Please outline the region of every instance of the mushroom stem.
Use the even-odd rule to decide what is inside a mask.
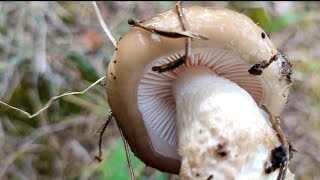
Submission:
[[[253,99],[247,92],[236,84],[222,77],[216,75],[206,67],[190,67],[184,71],[176,81],[173,89],[177,112],[176,116],[179,141],[179,153],[182,159],[180,174],[180,178],[185,179],[226,179],[266,179],[264,178],[276,179],[278,173],[278,169],[270,174],[265,173],[265,169],[269,162],[272,149],[279,146],[280,143],[274,131],[270,126],[266,116]]]

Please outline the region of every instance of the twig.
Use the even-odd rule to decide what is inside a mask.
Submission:
[[[108,118],[106,122],[101,125],[94,133],[93,135],[95,135],[99,133],[100,134],[99,143],[99,156],[95,156],[95,160],[96,158],[100,163],[103,159],[102,158],[102,138],[107,126],[108,126],[110,122],[114,116],[112,112],[111,113]]]
[[[114,119],[114,115],[111,111],[111,113],[108,118],[106,122],[101,125],[94,133],[93,135],[100,134],[99,143],[99,156],[95,156],[95,159],[99,161],[100,163],[103,159],[102,158],[102,138],[107,126],[109,125],[109,124],[113,117]],[[132,180],[135,180],[135,178],[131,162],[128,145],[126,140],[119,126],[117,126],[119,130],[122,140],[123,141],[126,155],[126,157],[130,171],[131,177]]]
[[[153,72],[154,71],[158,71],[160,73],[170,70],[172,70],[178,67],[184,63],[189,57],[189,54],[191,50],[191,36],[188,36],[185,43],[185,54],[181,57],[175,61],[172,62],[164,65],[156,66],[152,67]],[[181,2],[182,1],[178,1],[176,5],[176,11],[179,18],[179,20],[181,24],[183,32],[188,32],[188,29],[186,20],[182,11]]]
[[[272,62],[276,61],[279,57],[279,53],[277,53],[271,57],[270,60],[266,60],[260,61],[251,67],[248,71],[250,74],[255,75],[261,75],[264,69],[266,69]]]
[[[188,30],[188,26],[187,25],[186,19],[182,11],[181,3],[183,2],[179,1],[178,1],[176,5],[176,10],[180,21],[182,26],[183,31],[187,31]],[[187,59],[189,55],[189,53],[191,50],[191,38],[187,38],[185,45],[185,59]]]
[[[131,162],[131,160],[129,150],[128,144],[120,128],[119,129],[119,125],[118,127],[119,131],[123,142],[124,144],[126,156],[127,162],[130,170],[131,180],[135,180],[135,177],[133,169]]]
[[[284,180],[286,175],[286,172],[288,168],[288,164],[290,159],[290,148],[285,136],[280,126],[280,117],[278,116],[271,116],[272,124],[272,125],[274,129],[277,133],[278,136],[281,143],[284,147],[286,150],[286,155],[285,159],[286,159],[284,163],[280,166],[279,174],[278,175],[277,180]]]
[[[95,1],[92,1],[95,11],[99,20],[100,24],[107,35],[109,39],[110,39],[114,46],[115,48],[116,46],[116,41],[109,30],[104,20],[103,19],[102,15]]]
[[[176,3],[176,11],[178,15],[180,22],[182,26],[183,31],[187,31],[188,29],[187,23],[184,15],[182,11],[182,5],[181,3],[183,2],[179,1]]]
[[[52,97],[46,104],[44,107],[35,113],[31,115],[31,114],[27,112],[15,107],[1,101],[0,100],[0,104],[1,104],[12,109],[17,111],[23,114],[29,118],[30,119],[38,115],[43,111],[50,107],[51,104],[58,99],[62,97],[70,95],[74,95],[83,94],[97,84],[107,76],[103,76],[84,90],[82,91],[68,92],[61,94],[62,95]]]
[[[266,106],[263,105],[262,108],[265,109],[268,114],[269,114],[273,129],[275,130],[279,139],[279,140],[283,147],[285,152],[285,156],[283,164],[282,162],[279,168],[279,173],[277,177],[277,180],[284,180],[285,178],[288,167],[288,166],[290,159],[290,153],[295,150],[291,148],[286,138],[282,129],[281,128],[280,123],[281,119],[280,116],[273,116]]]
[[[183,38],[188,37],[196,39],[204,40],[208,40],[208,38],[204,36],[198,34],[194,32],[186,31],[177,32],[175,31],[169,31],[159,30],[155,28],[146,26],[134,19],[130,18],[129,20],[128,18],[128,24],[130,25],[139,27],[152,33],[160,35],[165,37],[172,38]]]

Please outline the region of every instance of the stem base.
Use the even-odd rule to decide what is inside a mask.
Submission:
[[[247,92],[236,84],[226,79],[215,75],[208,69],[204,67],[195,67],[185,70],[178,79],[174,87],[174,95],[176,102],[177,117],[176,115],[179,140],[179,153],[182,157],[182,163],[180,173],[180,178],[185,179],[206,179],[212,177],[216,179],[276,179],[279,170],[277,170],[267,175],[264,170],[269,161],[271,150],[280,145],[280,143],[273,129],[270,127],[268,119],[262,112],[253,99]]]

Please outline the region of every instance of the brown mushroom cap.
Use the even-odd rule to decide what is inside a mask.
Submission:
[[[133,152],[144,162],[150,166],[169,173],[179,173],[180,161],[177,152],[177,139],[174,120],[175,116],[175,106],[171,90],[176,78],[187,68],[191,66],[206,66],[217,74],[235,82],[250,93],[258,105],[265,105],[274,116],[280,114],[287,99],[289,82],[287,82],[284,67],[289,63],[281,56],[267,68],[263,72],[261,76],[255,76],[248,73],[249,68],[260,61],[270,59],[277,51],[267,36],[262,37],[263,30],[245,15],[226,9],[217,9],[194,6],[183,10],[190,30],[209,38],[209,40],[196,40],[192,42],[191,60],[173,71],[158,73],[151,70],[153,66],[170,62],[183,55],[185,39],[173,39],[157,35],[137,27],[132,28],[118,43],[117,48],[108,67],[107,74],[107,91],[108,101],[118,125],[122,130]],[[182,31],[181,25],[174,10],[170,10],[142,23],[145,25],[167,31]]]

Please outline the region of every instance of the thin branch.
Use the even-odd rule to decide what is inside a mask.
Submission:
[[[152,69],[153,71],[157,71],[160,73],[170,70],[172,70],[178,67],[184,63],[185,63],[188,58],[189,58],[189,54],[191,50],[191,38],[194,38],[191,36],[187,36],[187,38],[185,44],[185,54],[181,57],[175,61],[169,63],[164,65],[157,66],[153,66]],[[182,11],[181,2],[182,1],[178,1],[176,4],[176,12],[177,14],[182,27],[183,33],[188,32],[190,32],[189,31],[185,17]],[[205,36],[201,36],[199,37],[203,37]]]
[[[95,1],[92,1],[93,5],[99,21],[103,29],[107,35],[109,39],[110,39],[114,46],[115,48],[116,46],[116,41],[109,30],[104,20],[103,19],[102,15]]]
[[[43,111],[49,108],[52,103],[58,99],[62,97],[70,95],[74,95],[83,94],[97,84],[105,78],[107,76],[103,76],[84,90],[82,91],[68,92],[61,94],[62,95],[52,97],[46,104],[44,107],[35,113],[31,115],[31,114],[27,112],[15,107],[1,101],[0,100],[0,104],[1,104],[9,108],[17,111],[23,114],[29,118],[30,119],[38,115]]]
[[[112,112],[111,113],[108,118],[106,122],[101,125],[94,133],[93,135],[95,135],[99,133],[100,134],[99,143],[99,156],[95,156],[95,160],[96,158],[100,163],[103,159],[102,158],[102,138],[107,126],[108,126],[110,122],[114,116]]]
[[[281,143],[284,147],[286,150],[286,155],[285,159],[286,159],[284,163],[280,166],[279,174],[278,175],[277,180],[284,180],[285,178],[288,167],[288,164],[290,160],[290,148],[283,131],[282,130],[280,126],[280,122],[281,120],[279,116],[271,116],[272,124],[272,125],[274,129],[277,133],[279,139]]]
[[[187,24],[186,19],[182,11],[182,7],[181,3],[183,2],[179,1],[178,1],[176,5],[176,9],[180,22],[182,26],[183,31],[187,31],[189,30]],[[191,50],[191,38],[187,38],[185,45],[185,59],[187,59]]]
[[[271,123],[273,128],[277,134],[279,140],[281,144],[285,151],[285,158],[284,162],[280,165],[279,169],[279,173],[277,177],[277,180],[284,180],[286,176],[287,171],[289,162],[290,160],[290,153],[295,150],[291,148],[288,142],[280,125],[281,120],[280,116],[273,116],[270,111],[269,111],[265,105],[263,105],[262,108],[269,114]]]
[[[266,60],[260,61],[251,67],[248,71],[250,74],[255,75],[261,75],[264,69],[266,69],[272,62],[276,61],[279,57],[279,53],[276,53],[276,54],[272,56],[269,60]]]
[[[176,11],[179,18],[180,22],[182,26],[183,31],[187,31],[188,29],[187,23],[184,15],[182,11],[182,2],[180,1],[179,0],[176,4]]]
[[[95,159],[99,161],[100,163],[103,159],[102,158],[102,138],[104,133],[106,129],[106,128],[112,119],[113,117],[114,119],[114,115],[111,111],[111,113],[108,118],[106,122],[101,125],[94,133],[93,135],[100,134],[99,143],[99,156],[95,156]],[[135,180],[134,172],[132,166],[130,157],[129,148],[126,140],[119,126],[117,126],[119,130],[122,140],[123,141],[126,155],[126,157],[130,171],[131,179],[134,180]]]
[[[188,37],[201,40],[208,40],[208,38],[204,36],[198,34],[194,32],[188,31],[179,31],[181,32],[175,31],[166,31],[157,29],[153,27],[149,27],[144,25],[140,22],[131,18],[127,20],[129,25],[136,26],[143,29],[155,34],[157,34],[165,37],[172,38],[183,38]]]
[[[133,169],[131,162],[130,154],[129,151],[129,147],[127,142],[120,128],[119,129],[119,125],[118,128],[123,142],[124,144],[126,156],[127,162],[130,170],[131,180],[135,180],[135,177]]]

